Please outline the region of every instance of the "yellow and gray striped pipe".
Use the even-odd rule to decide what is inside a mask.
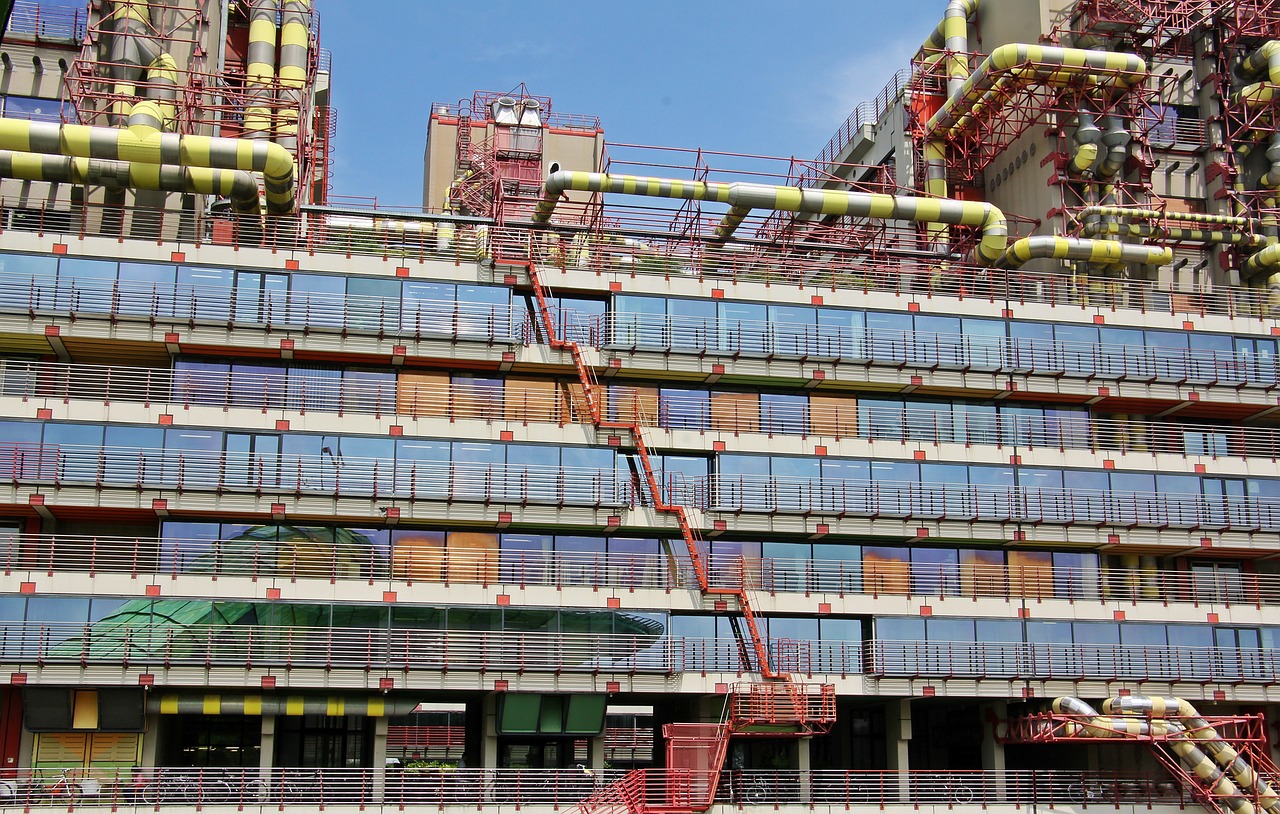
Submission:
[[[279,63],[280,94],[277,118],[276,141],[292,153],[296,152],[299,118],[307,72],[311,11],[310,0],[282,0]]]
[[[1097,160],[1099,153],[1098,145],[1102,137],[1102,130],[1096,125],[1094,115],[1087,111],[1080,111],[1077,115],[1077,123],[1073,133],[1073,140],[1076,145],[1072,153],[1070,161],[1070,168],[1076,175],[1084,175],[1090,172]]]
[[[250,10],[250,22],[245,85],[246,103],[243,122],[243,132],[246,137],[252,139],[268,138],[271,130],[274,94],[278,0],[253,0]]]
[[[1037,235],[1016,240],[1001,258],[1000,265],[1011,268],[1017,268],[1033,259],[1047,258],[1080,261],[1109,266],[1126,264],[1149,265],[1164,265],[1172,262],[1173,252],[1170,248],[1146,244],[1132,244],[1111,240],[1097,240],[1046,235]]]
[[[977,11],[979,0],[949,0],[942,20],[926,40],[920,50],[926,52],[947,52],[943,53],[926,53],[925,62],[934,63],[945,56],[946,66],[948,94],[956,93],[968,75],[969,44],[968,39],[968,21]]]
[[[259,210],[259,194],[257,182],[250,173],[242,171],[136,163],[106,159],[94,159],[0,150],[0,177],[25,180],[179,192],[225,196],[231,199],[237,213],[258,215]]]
[[[544,183],[543,195],[534,212],[533,221],[543,223],[549,221],[562,193],[570,190],[711,201],[729,204],[730,209],[716,230],[716,240],[727,240],[751,210],[760,209],[919,222],[974,226],[983,232],[974,252],[976,261],[989,265],[1001,260],[1007,247],[1007,225],[1002,212],[992,204],[941,199],[741,183],[720,183],[584,172],[563,171],[554,163]]]
[[[147,711],[152,714],[255,715],[309,715],[377,717],[391,717],[409,714],[418,706],[418,699],[397,699],[378,696],[351,696],[164,693],[148,696]]]
[[[0,149],[89,158],[101,158],[159,165],[261,172],[264,177],[268,213],[290,213],[294,209],[296,188],[293,158],[282,146],[267,141],[164,133],[147,124],[136,124],[124,129],[0,118]],[[157,103],[145,101],[136,104],[130,118],[163,120]]]
[[[104,15],[105,28],[111,31],[103,43],[106,50],[105,61],[109,63],[108,73],[114,81],[112,92],[118,97],[126,97],[111,103],[110,119],[113,123],[122,124],[133,104],[137,92],[136,85],[148,67],[154,64],[160,53],[159,45],[153,36],[147,0],[115,0],[109,13]]]
[[[1209,225],[1219,225],[1247,229],[1257,225],[1257,222],[1246,217],[1177,212],[1167,212],[1159,210],[1133,207],[1105,206],[1100,205],[1087,207],[1080,212],[1078,219],[1082,221],[1091,216],[1097,215],[1118,218],[1124,220],[1164,220]]]
[[[1263,235],[1240,231],[1209,230],[1126,223],[1112,220],[1105,222],[1098,221],[1084,224],[1082,232],[1086,237],[1095,237],[1102,236],[1137,240],[1152,239],[1193,242],[1211,244],[1238,245],[1250,248],[1257,248],[1267,245],[1267,238]]]
[[[1273,40],[1267,42],[1244,59],[1241,67],[1246,76],[1261,76],[1261,81],[1245,86],[1236,95],[1236,100],[1249,106],[1266,104],[1276,97],[1280,87],[1280,41]]]
[[[1132,86],[1144,80],[1148,73],[1145,61],[1135,55],[1111,52],[1026,44],[1006,44],[995,49],[931,118],[926,128],[931,135],[942,137],[953,135],[968,126],[983,107],[991,103],[991,97],[999,93],[999,88],[1011,81],[1024,81],[1030,77],[1040,84],[1060,85],[1083,75],[1094,77],[1094,84],[1105,87],[1110,84],[1125,87]],[[1108,71],[1112,76],[1098,76],[1098,71]]]
[[[1252,792],[1263,809],[1274,814],[1280,810],[1280,799],[1270,786],[1200,714],[1193,705],[1183,699],[1172,697],[1129,696],[1110,699],[1103,703],[1104,712],[1132,715],[1149,715],[1157,719],[1176,715],[1185,731],[1184,738],[1171,741],[1171,747],[1187,767],[1200,778],[1215,783],[1214,793],[1227,798],[1228,805],[1237,812],[1254,812],[1253,804],[1241,794],[1240,788]]]
[[[1128,156],[1128,148],[1131,138],[1128,128],[1120,117],[1109,115],[1102,117],[1103,133],[1101,139],[1102,143],[1107,149],[1096,165],[1096,174],[1098,178],[1109,179],[1117,175],[1124,166]]]
[[[1084,718],[1077,733],[1100,738],[1139,736],[1163,736],[1171,749],[1185,768],[1207,785],[1211,793],[1236,814],[1257,814],[1251,796],[1269,814],[1280,814],[1280,798],[1264,778],[1260,775],[1211,727],[1191,704],[1182,699],[1170,697],[1123,696],[1104,701],[1101,716],[1080,698],[1060,697],[1051,702],[1054,712],[1076,715]]]

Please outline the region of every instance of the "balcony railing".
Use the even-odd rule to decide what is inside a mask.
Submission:
[[[966,297],[1018,303],[1036,302],[1054,305],[1093,305],[1147,312],[1259,317],[1272,313],[1266,289],[1222,286],[1171,287],[1144,280],[1086,279],[1053,273],[975,268],[953,260],[924,259],[818,244],[785,250],[748,246],[730,251],[659,234],[640,243],[582,235],[564,235],[530,227],[460,224],[392,211],[361,213],[311,211],[301,215],[270,219],[265,227],[243,227],[233,218],[199,213],[89,206],[61,210],[50,205],[28,207],[13,201],[0,201],[0,228],[81,237],[100,236],[149,242],[169,240],[206,244],[415,261],[473,262],[492,256],[588,271],[691,277],[708,281],[736,281],[926,296]],[[913,232],[899,240],[905,246],[915,239]]]
[[[177,578],[184,575],[225,578],[394,581],[402,584],[428,583],[672,590],[695,583],[690,567],[672,562],[666,555],[605,552],[495,550],[455,546],[430,548],[413,541],[387,551],[371,545],[324,539],[321,528],[316,537],[300,541],[248,538],[225,540],[58,535],[12,535],[0,537],[0,570],[4,574],[127,574],[144,579]],[[964,562],[899,562],[746,556],[712,553],[706,559],[712,584],[778,594],[822,593],[843,596],[949,597],[1046,600],[1055,599],[1073,602],[1264,606],[1280,605],[1280,574],[1066,567],[1059,565],[1004,565]]]
[[[1240,497],[1048,487],[996,486],[977,484],[896,482],[871,479],[833,479],[719,475],[708,478],[711,511],[738,513],[775,513],[970,521],[1004,521],[1105,526],[1280,531],[1280,498]]]
[[[69,45],[78,45],[85,36],[87,29],[87,8],[30,0],[15,0],[5,35],[7,41],[57,42]]]
[[[443,338],[513,344],[527,342],[531,323],[527,310],[521,306],[445,301],[410,301],[395,297],[379,297],[298,291],[280,292],[243,291],[228,287],[124,281],[98,281],[70,278],[56,281],[26,274],[0,272],[0,312],[23,313],[34,319],[38,315],[81,317],[99,315],[121,319],[157,322],[310,330],[325,329],[403,339]]]
[[[222,667],[238,669],[489,672],[579,674],[672,674],[686,672],[746,673],[741,652],[732,638],[711,639],[650,633],[561,633],[419,629],[286,627],[217,624],[159,625],[149,617],[151,600],[136,600],[141,621],[126,624],[119,615],[90,624],[10,622],[0,631],[0,662],[17,670],[55,665],[127,667],[151,670]],[[1280,680],[1280,651],[1271,649],[1156,645],[894,640],[841,641],[778,638],[768,641],[773,660],[786,672],[816,677],[853,675],[1004,680],[1071,680],[1273,684]]]
[[[472,502],[622,507],[636,504],[635,485],[614,469],[446,462],[328,455],[284,455],[104,446],[0,444],[0,482],[29,485],[113,487],[290,494],[311,494]]]
[[[129,767],[73,770],[31,769],[10,770],[0,782],[0,806],[49,809],[146,810],[219,806],[323,809],[330,806],[377,807],[399,811],[411,806],[488,808],[497,805],[536,806],[559,810],[572,805],[623,776],[620,770],[431,768],[342,769]],[[744,807],[790,804],[839,807],[930,804],[952,808],[959,805],[1069,806],[1108,809],[1141,805],[1196,806],[1193,798],[1163,774],[1043,770],[997,771],[881,771],[875,770],[721,771],[716,802]],[[670,809],[689,785],[700,781],[688,770],[644,769],[636,787],[643,789],[638,810]]]
[[[1246,355],[1223,351],[1104,344],[1045,339],[934,333],[877,328],[855,328],[733,319],[665,317],[626,313],[606,314],[605,347],[618,350],[708,354],[765,359],[783,358],[856,364],[874,364],[993,373],[1065,376],[1076,378],[1142,382],[1249,385],[1272,388],[1280,383],[1280,360],[1264,355]]]
[[[1280,458],[1280,432],[1274,428],[1109,420],[1082,412],[1047,415],[978,413],[921,403],[903,403],[901,407],[860,404],[856,401],[771,402],[755,397],[734,400],[663,394],[651,387],[647,395],[637,390],[620,390],[609,415],[650,427],[774,435],[823,436],[908,443],[1018,446],[1027,449],[1065,449],[1221,457]],[[299,368],[244,372],[185,369],[180,370],[0,360],[0,394],[20,398],[85,399],[109,402],[166,403],[185,408],[204,406],[419,417],[465,420],[566,423],[587,421],[585,407],[564,388],[509,388],[478,391],[462,383],[441,382],[422,390],[407,384],[403,396],[395,379],[325,375]]]
[[[18,486],[166,489],[284,495],[319,494],[350,497],[621,508],[645,505],[638,483],[622,469],[460,462],[302,454],[268,454],[83,445],[0,443],[0,482]],[[666,499],[686,506],[724,513],[767,513],[990,522],[1016,522],[1243,531],[1280,531],[1280,498],[1267,497],[862,479],[718,475],[686,478],[670,472],[662,484]]]

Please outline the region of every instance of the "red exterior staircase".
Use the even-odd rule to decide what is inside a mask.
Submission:
[[[653,466],[643,429],[638,423],[609,419],[605,413],[597,378],[577,342],[560,337],[535,262],[524,262],[535,297],[540,325],[549,347],[569,353],[581,385],[581,401],[596,430],[624,430],[630,437],[654,510],[672,516],[679,527],[702,596],[722,600],[725,614],[736,604],[733,627],[746,664],[758,671],[767,682],[734,684],[727,699],[724,722],[716,724],[682,723],[664,725],[663,734],[667,746],[665,770],[636,770],[579,802],[581,814],[688,814],[707,810],[713,802],[730,736],[802,737],[827,732],[836,718],[834,685],[802,684],[775,668],[744,584],[723,586],[710,584],[706,564],[706,544],[682,505],[667,500]]]

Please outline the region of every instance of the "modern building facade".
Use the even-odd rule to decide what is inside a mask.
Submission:
[[[432,106],[420,214],[335,205],[329,198],[329,62],[308,0],[104,0],[85,7],[18,1],[0,54],[5,82],[0,137],[0,504],[5,568],[0,588],[0,805],[584,805],[585,810],[693,812],[711,805],[1188,806],[1235,812],[1276,806],[1267,778],[1278,717],[1280,554],[1280,204],[1280,11],[1264,0],[939,0],[940,23],[911,63],[810,162],[608,143],[596,117],[565,113],[525,87]]]

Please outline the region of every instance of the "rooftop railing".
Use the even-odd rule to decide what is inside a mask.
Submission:
[[[150,810],[218,806],[322,809],[334,806],[404,810],[406,806],[468,807],[479,811],[495,805],[536,806],[559,811],[622,777],[622,770],[434,768],[272,768],[125,767],[94,769],[11,769],[0,782],[0,806],[71,810]],[[912,771],[831,769],[808,771],[722,771],[716,797],[718,803],[746,807],[794,804],[832,808],[936,805],[951,808],[958,805],[1073,806],[1115,810],[1141,805],[1198,806],[1194,800],[1165,774],[1040,769],[997,771],[920,770]],[[689,770],[643,769],[638,787],[644,789],[636,810],[667,809],[693,784],[706,781]]]
[[[15,0],[5,35],[7,41],[30,39],[39,42],[53,41],[77,46],[85,36],[87,29],[87,7],[41,2],[37,0]]]
[[[65,535],[12,535],[0,537],[0,570],[5,574],[125,574],[144,579],[175,579],[188,575],[223,578],[381,582],[573,587],[672,590],[695,584],[689,566],[658,553],[547,551],[472,547],[420,539],[411,534],[390,548],[345,540],[323,528],[304,528],[298,538],[262,539],[251,536],[225,540]],[[823,593],[844,597],[885,596],[1018,600],[1175,605],[1280,606],[1280,574],[1107,568],[960,562],[955,551],[938,550],[951,561],[865,561],[853,546],[847,559],[779,557],[712,553],[705,560],[714,585],[780,594]]]

